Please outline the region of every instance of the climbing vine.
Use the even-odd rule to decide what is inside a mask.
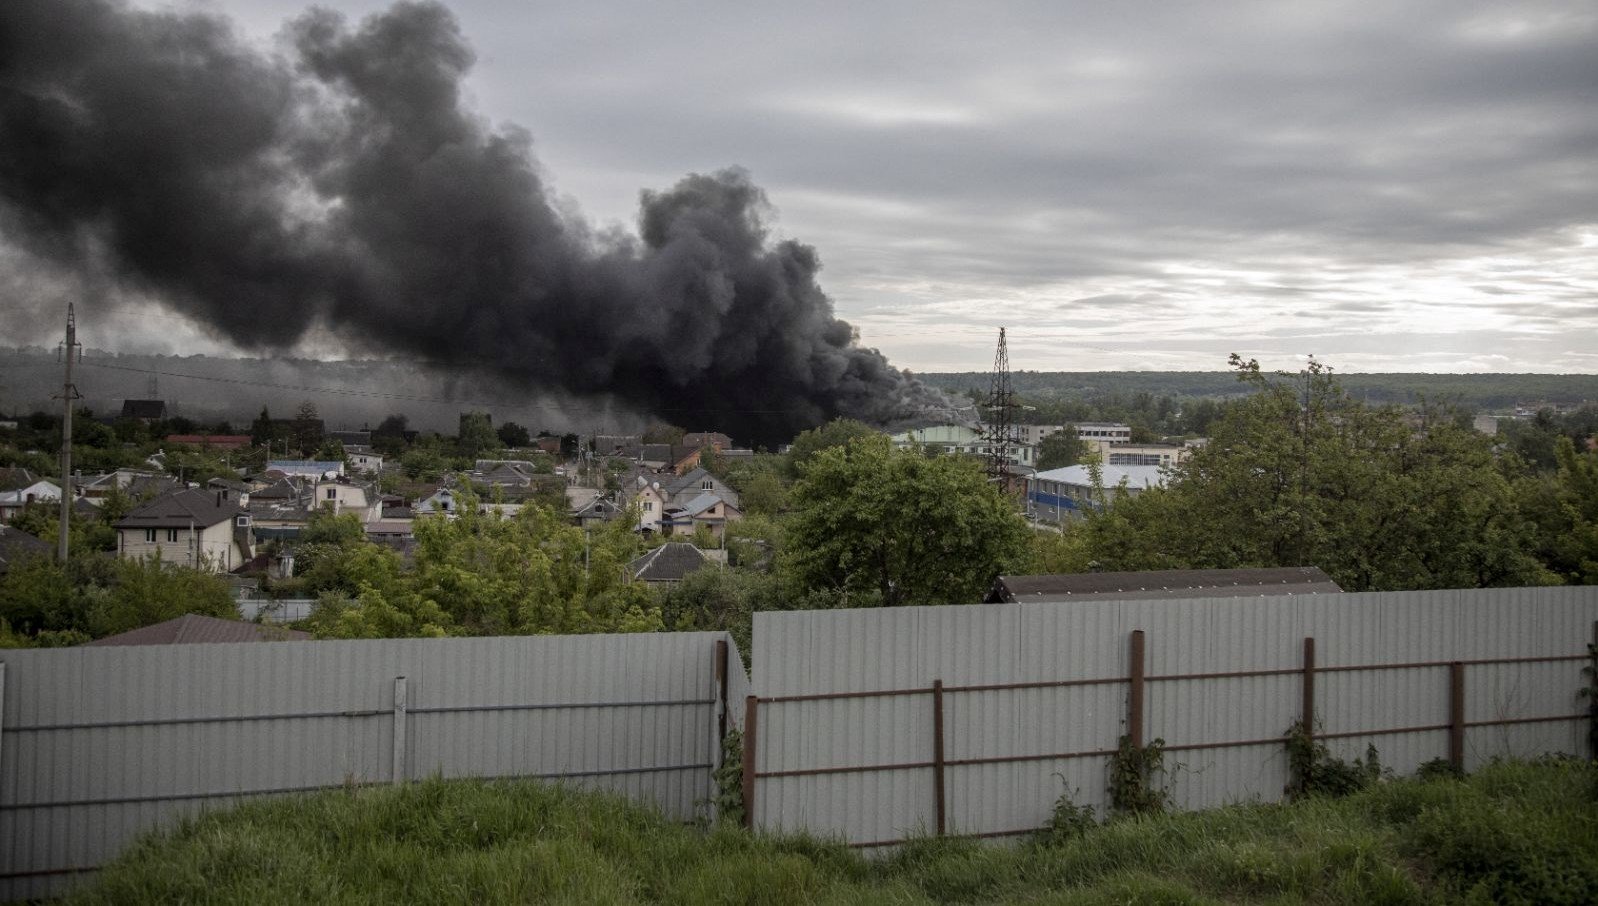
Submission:
[[[1169,802],[1169,792],[1155,781],[1155,776],[1164,774],[1164,739],[1156,738],[1146,746],[1138,747],[1133,745],[1130,735],[1121,735],[1117,751],[1110,762],[1109,794],[1112,808],[1117,814],[1128,815],[1155,814],[1164,811]]]
[[[1314,795],[1344,796],[1369,786],[1381,778],[1383,771],[1376,748],[1369,744],[1364,758],[1347,762],[1332,755],[1324,744],[1311,734],[1302,721],[1295,721],[1290,727],[1285,738],[1289,764],[1290,780],[1285,792],[1291,800]]]
[[[714,775],[716,790],[714,805],[718,822],[741,824],[744,818],[744,807],[742,777],[742,759],[743,739],[741,730],[732,728],[722,738],[722,760]]]

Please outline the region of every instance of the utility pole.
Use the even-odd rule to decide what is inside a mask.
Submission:
[[[62,397],[64,405],[61,454],[61,503],[59,523],[58,557],[63,566],[68,560],[69,525],[72,503],[72,483],[71,464],[74,403],[80,396],[72,380],[72,367],[74,356],[79,354],[80,345],[76,340],[75,314],[73,304],[69,301],[66,322],[65,340],[63,345],[65,370]]]

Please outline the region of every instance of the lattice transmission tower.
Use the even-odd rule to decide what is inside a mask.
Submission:
[[[1007,466],[1011,464],[1015,442],[1015,421],[1016,403],[1010,380],[1005,327],[1000,327],[989,393],[985,406],[986,414],[984,437],[990,449],[988,471],[990,479],[1004,483]]]

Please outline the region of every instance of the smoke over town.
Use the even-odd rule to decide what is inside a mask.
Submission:
[[[738,169],[687,177],[668,190],[643,192],[637,236],[602,233],[552,205],[524,131],[491,126],[463,106],[461,84],[474,59],[450,11],[435,3],[403,3],[354,25],[323,9],[289,22],[282,51],[271,55],[248,46],[217,16],[138,11],[117,0],[9,0],[0,6],[0,237],[38,262],[97,273],[152,296],[253,353],[290,349],[313,326],[329,328],[356,352],[407,356],[452,370],[471,369],[519,387],[607,398],[681,424],[722,429],[742,440],[771,444],[837,414],[882,423],[937,403],[938,396],[893,368],[874,350],[859,349],[817,283],[818,258],[808,245],[769,238],[764,194]]]

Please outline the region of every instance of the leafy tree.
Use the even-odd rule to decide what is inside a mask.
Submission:
[[[336,438],[325,438],[314,454],[314,459],[325,462],[343,462],[346,457],[343,442]]]
[[[803,474],[803,469],[818,452],[831,448],[845,447],[854,439],[881,435],[878,431],[857,420],[840,418],[814,429],[801,432],[794,440],[787,454],[789,475],[795,478]]]
[[[292,440],[295,446],[302,454],[309,455],[318,448],[322,440],[322,423],[316,406],[311,400],[305,400],[300,404],[292,424]]]
[[[779,513],[787,506],[788,486],[781,473],[781,467],[776,458],[768,455],[757,455],[752,461],[740,462],[731,467],[726,479],[733,488],[739,492],[741,508],[746,515],[762,515],[773,516]]]
[[[1318,565],[1349,591],[1540,584],[1554,579],[1533,557],[1534,532],[1520,511],[1511,468],[1495,459],[1485,438],[1459,426],[1453,418],[1425,415],[1413,426],[1396,407],[1370,407],[1345,393],[1328,368],[1312,359],[1302,374],[1269,377],[1254,362],[1232,357],[1238,377],[1257,392],[1231,406],[1213,427],[1211,443],[1175,469],[1171,486],[1124,499],[1078,526],[1091,557],[1107,569],[1216,568]]]
[[[655,423],[646,428],[642,435],[642,442],[648,444],[668,444],[675,445],[680,444],[686,434],[686,430],[678,426],[662,423]]]
[[[1068,424],[1060,431],[1046,436],[1038,446],[1037,468],[1041,471],[1071,466],[1085,461],[1090,455],[1089,445],[1079,437],[1076,427]]]
[[[405,451],[408,417],[402,414],[390,414],[384,418],[372,432],[372,445],[374,450],[386,456],[398,456]]]
[[[933,604],[978,602],[997,573],[1025,562],[1028,528],[1010,503],[987,482],[979,463],[964,457],[927,458],[916,452],[895,449],[886,436],[858,437],[846,447],[830,446],[812,455],[792,491],[792,511],[786,526],[782,568],[800,594],[813,590],[829,592],[855,604]]]
[[[167,566],[158,555],[140,560],[118,560],[115,581],[106,594],[97,597],[89,611],[89,629],[97,637],[116,634],[193,613],[237,620],[238,612],[227,584],[220,576],[205,571]]]
[[[72,560],[66,567],[45,557],[31,558],[13,566],[0,580],[0,617],[16,632],[48,642],[65,642],[115,634],[192,613],[237,619],[237,611],[226,582],[214,574],[166,564],[157,557],[141,560],[119,560],[101,556],[87,556]]]
[[[493,429],[490,416],[484,412],[475,411],[460,414],[457,447],[462,457],[474,460],[486,453],[500,448],[500,439]]]
[[[501,424],[496,433],[502,443],[508,447],[517,448],[528,447],[531,443],[531,438],[528,429],[514,422],[508,421]]]
[[[681,581],[668,586],[657,595],[664,625],[668,631],[726,631],[732,634],[741,651],[751,652],[752,618],[754,612],[766,608],[779,597],[778,580],[770,574],[733,569],[707,567],[692,572]]]
[[[326,593],[311,623],[321,637],[343,638],[453,634],[462,635],[652,631],[661,629],[660,612],[645,585],[627,580],[622,567],[636,552],[636,540],[620,522],[590,534],[568,523],[563,513],[538,505],[525,506],[515,518],[478,514],[476,498],[466,491],[459,496],[458,519],[426,518],[415,523],[417,542],[413,568],[406,570],[392,551],[370,545],[354,545],[343,558],[341,586]]]

